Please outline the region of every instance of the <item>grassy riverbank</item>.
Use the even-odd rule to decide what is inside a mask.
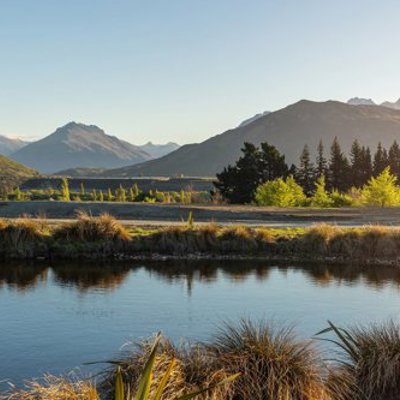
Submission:
[[[154,395],[157,387],[168,369],[169,376],[163,392],[162,400],[172,400],[201,388],[210,387],[209,391],[201,395],[198,399],[229,400],[265,399],[284,400],[394,400],[400,397],[400,327],[391,322],[385,324],[343,329],[331,324],[311,340],[300,339],[291,327],[262,322],[255,324],[245,319],[237,325],[224,325],[209,343],[182,343],[178,346],[167,339],[163,339],[155,354],[153,369],[153,382],[149,388],[150,398]],[[109,362],[110,367],[97,376],[97,381],[48,377],[41,381],[28,384],[25,389],[14,389],[0,398],[14,400],[110,400],[116,398],[116,382],[125,387],[125,392],[135,393],[152,348],[153,338],[136,345],[134,349]],[[322,351],[317,345],[320,339],[332,338],[337,358],[333,361],[326,361],[333,349]],[[239,372],[239,377],[232,382],[222,385],[214,385]]]
[[[311,228],[283,229],[263,228],[251,228],[243,226],[223,227],[213,224],[197,226],[193,223],[182,223],[182,225],[164,228],[126,228],[108,214],[95,217],[81,213],[76,221],[54,225],[40,219],[22,218],[11,220],[0,220],[0,257],[4,259],[35,259],[39,258],[52,259],[101,259],[168,258],[250,258],[269,259],[345,261],[380,263],[397,263],[400,252],[400,229],[380,226],[370,226],[358,228],[342,228],[325,224],[317,225]]]

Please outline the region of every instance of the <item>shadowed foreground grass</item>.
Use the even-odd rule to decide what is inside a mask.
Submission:
[[[80,212],[76,221],[56,226],[49,225],[45,220],[26,218],[20,218],[13,220],[0,220],[0,258],[43,258],[64,259],[85,258],[89,259],[112,258],[154,257],[156,255],[186,258],[191,256],[204,257],[228,257],[287,258],[294,258],[306,260],[322,260],[376,262],[397,262],[400,251],[400,229],[381,226],[369,226],[357,228],[344,228],[323,224],[306,229],[251,228],[243,226],[221,227],[213,223],[199,226],[190,224],[164,228],[126,228],[111,216],[106,214],[96,217]]]
[[[153,380],[149,389],[151,399],[167,370],[170,374],[161,399],[173,400],[187,393],[206,387],[212,388],[197,398],[205,400],[246,400],[250,399],[263,400],[394,400],[400,398],[400,327],[392,322],[380,325],[374,325],[342,329],[329,322],[329,327],[311,340],[303,340],[298,338],[292,328],[264,322],[254,323],[244,319],[237,325],[224,325],[210,343],[181,343],[178,347],[165,338],[157,348],[152,372]],[[48,376],[41,383],[35,382],[28,384],[26,388],[5,394],[0,398],[11,400],[111,400],[115,398],[116,382],[120,377],[125,393],[135,393],[151,352],[154,337],[138,344],[127,354],[118,359],[110,360],[110,367],[97,377],[97,385],[88,380],[76,381]],[[336,348],[339,358],[335,361],[323,361],[332,355],[320,352],[316,338],[328,339]],[[212,386],[239,372],[239,377],[228,384]]]

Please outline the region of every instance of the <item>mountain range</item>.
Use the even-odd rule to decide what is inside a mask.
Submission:
[[[386,101],[380,104],[375,103],[372,99],[368,98],[363,98],[356,97],[349,99],[347,103],[351,105],[369,105],[380,106],[395,109],[400,110],[400,98],[395,102]]]
[[[309,144],[311,155],[315,156],[318,141],[323,140],[327,156],[331,143],[336,135],[342,146],[344,151],[348,151],[354,139],[358,139],[362,144],[375,148],[379,140],[385,146],[389,146],[395,140],[400,141],[400,111],[389,107],[366,105],[352,105],[336,101],[316,102],[303,100],[277,111],[261,116],[253,121],[212,137],[201,143],[184,145],[177,150],[163,157],[132,166],[106,171],[105,176],[115,177],[138,176],[213,176],[229,164],[233,164],[241,154],[241,149],[245,141],[253,143],[257,145],[266,141],[275,146],[284,154],[288,163],[298,163],[300,153],[304,145]]]
[[[17,151],[28,144],[29,143],[20,139],[13,138],[9,138],[5,136],[0,136],[0,153],[1,155],[5,155],[7,156]]]
[[[370,99],[353,98],[346,103],[335,101],[318,102],[303,100],[276,111],[260,113],[242,122],[239,126],[216,135],[200,143],[187,144],[181,147],[174,143],[159,145],[149,142],[142,146],[136,146],[107,134],[97,126],[72,122],[59,128],[55,132],[41,140],[27,144],[22,142],[7,142],[11,158],[43,173],[53,173],[59,171],[66,175],[79,176],[122,177],[149,176],[213,176],[229,164],[233,164],[239,158],[244,141],[251,142],[257,145],[266,141],[275,146],[285,155],[288,164],[297,163],[303,146],[308,143],[312,156],[315,156],[317,144],[321,139],[324,143],[327,157],[331,142],[337,136],[344,150],[348,151],[354,139],[358,139],[363,145],[370,146],[373,150],[379,141],[385,146],[390,146],[394,140],[400,141],[400,100],[395,103],[385,102],[379,106]],[[13,152],[11,144],[20,148]]]
[[[15,160],[45,173],[53,173],[60,170],[82,167],[89,168],[114,168],[143,162],[158,157],[176,149],[180,146],[172,142],[165,145],[159,145],[148,143],[142,146],[136,146],[107,134],[101,129],[94,125],[87,125],[75,122],[71,122],[66,125],[57,129],[54,133],[40,140],[22,146],[14,152],[10,151],[7,153]]]

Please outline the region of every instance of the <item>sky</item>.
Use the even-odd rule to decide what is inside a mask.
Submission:
[[[26,137],[32,139],[43,137],[70,121],[99,125],[107,132],[136,144],[173,141],[183,144],[201,141],[235,126],[245,119],[265,110],[276,110],[304,98],[317,101],[332,99],[343,101],[355,96],[372,98],[377,102],[397,100],[400,96],[400,1],[396,0],[262,0],[67,0],[0,0],[0,134]]]

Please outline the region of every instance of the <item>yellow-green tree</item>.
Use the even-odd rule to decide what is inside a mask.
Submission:
[[[104,195],[102,190],[100,190],[99,193],[99,201],[102,202],[104,201]]]
[[[304,202],[306,198],[302,188],[297,184],[292,176],[290,176],[285,180],[281,178],[268,181],[264,183],[257,188],[255,198],[258,205],[265,206],[290,207],[301,206]]]
[[[333,201],[326,190],[326,186],[325,177],[326,176],[322,175],[316,180],[315,188],[316,186],[315,191],[312,197],[311,198],[311,205],[315,207],[332,207],[334,202]]]
[[[62,200],[68,202],[70,201],[70,194],[69,187],[69,183],[67,178],[62,178],[61,187],[61,192]]]
[[[389,166],[387,167],[376,177],[372,177],[362,189],[362,195],[363,203],[367,205],[383,207],[400,205],[400,188],[396,184],[397,178],[391,174]]]

